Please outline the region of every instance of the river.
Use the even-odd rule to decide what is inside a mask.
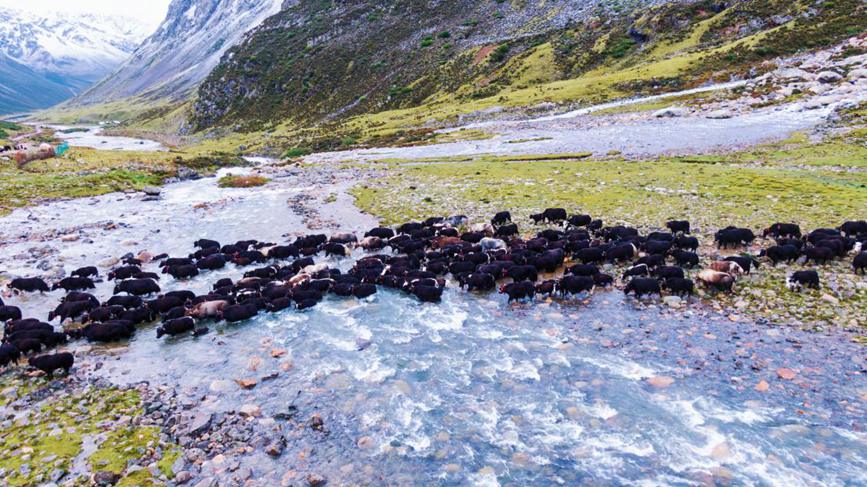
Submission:
[[[867,397],[863,348],[840,330],[819,334],[728,319],[696,302],[678,312],[652,302],[639,303],[612,290],[578,298],[509,306],[499,294],[465,294],[451,281],[441,304],[422,304],[403,294],[384,290],[368,300],[329,298],[311,311],[264,314],[241,325],[212,324],[209,335],[157,340],[153,326],[142,327],[128,344],[91,347],[80,342],[72,348],[106,358],[103,367],[88,372],[121,383],[147,382],[183,390],[185,396],[202,398],[195,411],[228,412],[250,403],[262,407],[264,428],[280,413],[323,417],[325,432],[292,431],[285,455],[275,461],[260,451],[238,458],[260,480],[274,485],[287,468],[325,475],[333,484],[362,483],[462,485],[593,484],[684,485],[715,483],[770,485],[862,485],[867,483],[867,437],[864,433]],[[353,172],[308,175],[289,169],[265,187],[252,190],[218,188],[214,178],[167,185],[160,200],[143,202],[140,195],[112,194],[18,210],[0,220],[0,265],[5,273],[34,274],[37,268],[55,272],[142,250],[185,256],[199,237],[228,242],[249,238],[283,242],[308,229],[309,218],[288,202],[306,194],[315,199],[316,221],[334,222],[327,230],[363,231],[376,223],[356,210],[345,190],[356,181]],[[243,269],[233,266],[183,283],[163,277],[163,290],[189,289],[202,294],[217,278],[241,276]],[[31,316],[41,316],[62,297],[58,292],[8,298]],[[241,389],[232,380],[251,376],[261,382],[254,390]],[[103,299],[111,295],[112,283],[103,282],[96,292]],[[351,260],[317,259],[346,270]],[[275,348],[288,350],[284,357],[271,358]],[[203,465],[204,474],[219,467],[210,461]],[[795,379],[784,379],[781,370],[794,370]]]
[[[68,142],[71,147],[89,147],[101,150],[128,151],[152,152],[159,151],[167,151],[168,149],[160,143],[152,140],[127,137],[103,135],[101,126],[78,126],[56,125],[45,125],[55,130],[55,136]],[[65,133],[64,130],[76,130]]]

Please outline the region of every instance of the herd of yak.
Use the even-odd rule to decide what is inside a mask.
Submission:
[[[469,292],[498,290],[512,300],[532,299],[538,295],[573,295],[615,285],[615,276],[601,272],[599,264],[625,263],[623,292],[639,297],[657,294],[692,295],[696,284],[683,269],[700,267],[699,239],[691,234],[689,221],[668,221],[666,230],[642,235],[635,227],[606,225],[588,215],[568,215],[565,209],[553,208],[532,216],[534,223],[556,224],[524,240],[508,212],[500,212],[488,223],[469,225],[466,216],[433,219],[371,230],[360,240],[352,233],[301,236],[287,246],[249,240],[226,245],[208,239],[195,242],[196,252],[184,257],[142,255],[128,257],[105,277],[116,283],[113,296],[103,303],[88,291],[95,289],[99,274],[97,267],[80,268],[51,287],[40,278],[16,278],[7,285],[16,293],[39,292],[61,289],[67,293],[45,322],[35,318],[23,318],[20,308],[0,303],[0,319],[4,324],[4,335],[0,349],[0,368],[15,362],[28,353],[36,354],[76,338],[103,343],[130,338],[138,325],[161,320],[156,335],[205,334],[207,320],[245,321],[262,312],[312,308],[328,294],[363,299],[376,293],[379,286],[403,291],[426,303],[440,301],[449,275]],[[722,292],[730,291],[739,276],[760,265],[759,258],[765,258],[775,265],[804,258],[818,265],[855,253],[852,264],[856,274],[867,269],[867,253],[861,250],[867,239],[867,221],[852,221],[833,229],[818,229],[804,235],[796,224],[777,223],[762,231],[762,238],[775,240],[757,255],[742,253],[710,262],[693,276],[699,285]],[[183,281],[231,265],[249,268],[239,280],[219,279],[204,296],[184,290],[161,293],[158,274],[144,271],[141,266],[156,261],[164,274]],[[714,235],[718,248],[736,248],[752,244],[758,238],[750,229],[726,227]],[[60,368],[68,372],[75,359],[69,352],[31,357],[28,364],[50,375]],[[790,272],[786,282],[791,290],[821,286],[815,269]],[[351,256],[356,247],[366,252],[345,272],[314,260],[317,255],[340,259]],[[50,321],[82,323],[81,327],[57,331]],[[540,274],[558,275],[562,277],[539,281]]]

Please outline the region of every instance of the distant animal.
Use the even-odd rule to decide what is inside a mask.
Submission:
[[[95,342],[112,342],[130,338],[133,335],[135,328],[131,322],[123,320],[116,320],[102,323],[96,323],[85,326],[82,330],[82,334],[88,341]]]
[[[68,319],[74,319],[84,315],[89,311],[97,307],[97,305],[90,301],[73,301],[71,302],[63,302],[53,311],[48,314],[48,320],[51,321],[59,317],[62,322]]]
[[[799,238],[802,236],[800,227],[796,224],[790,223],[776,223],[763,230],[762,235],[764,237],[771,236],[775,238],[787,237],[794,238]]]
[[[177,279],[189,279],[198,275],[199,274],[199,270],[197,266],[192,264],[185,264],[181,265],[166,266],[163,270],[163,274],[168,274]]]
[[[114,269],[107,274],[108,280],[123,280],[132,278],[135,275],[142,272],[140,267],[136,265],[129,265]]]
[[[779,262],[784,261],[791,262],[798,259],[802,253],[795,245],[776,245],[761,251],[759,256],[766,256],[772,263],[775,267]]]
[[[624,287],[624,294],[634,293],[636,297],[640,299],[643,295],[654,295],[652,294],[661,295],[661,290],[659,280],[651,278],[635,277]]]
[[[99,273],[97,268],[93,266],[89,266],[87,267],[83,267],[76,270],[71,273],[72,277],[73,276],[84,278],[88,278],[97,277]]]
[[[569,217],[567,222],[570,226],[577,227],[584,227],[590,225],[593,221],[590,215],[577,214]]]
[[[74,357],[71,353],[65,352],[51,355],[46,355],[30,358],[28,362],[30,366],[42,371],[49,377],[53,377],[53,375],[56,370],[62,369],[67,376],[74,363]]]
[[[708,267],[709,268],[716,271],[723,272],[733,275],[743,274],[744,272],[743,268],[739,264],[735,262],[725,260],[727,261],[715,261],[710,263]]]
[[[624,273],[624,279],[628,277],[645,276],[649,276],[649,267],[645,264],[639,264],[634,266],[627,268]]]
[[[160,292],[160,287],[155,281],[148,279],[133,279],[120,282],[114,287],[114,295],[123,292],[131,295],[138,296],[142,296]]]
[[[12,320],[19,320],[22,318],[22,314],[20,308],[13,306],[4,306],[0,305],[0,322],[4,322]]]
[[[492,225],[503,225],[512,221],[511,213],[507,211],[503,211],[495,214],[491,221]]]
[[[674,295],[685,296],[683,295],[689,296],[693,294],[694,290],[694,283],[691,279],[683,278],[668,278],[663,281],[663,288],[666,289]]]
[[[712,288],[721,291],[731,291],[735,282],[735,277],[727,273],[706,269],[699,272],[696,279],[706,287]]]
[[[838,228],[844,235],[849,236],[854,236],[862,234],[867,234],[867,221],[862,220],[858,221],[850,221],[846,222]]]
[[[684,250],[679,250],[674,252],[673,256],[678,266],[690,268],[699,265],[699,257],[696,253]]]
[[[523,281],[521,282],[514,282],[501,286],[499,292],[502,294],[507,294],[509,304],[513,301],[527,299],[533,300],[536,292],[535,285],[531,282]]]
[[[461,281],[462,287],[466,287],[467,291],[472,291],[476,290],[485,291],[489,291],[496,288],[496,282],[495,277],[491,274],[478,272],[466,274],[465,276]]]
[[[112,296],[106,303],[106,305],[113,306],[117,305],[125,308],[126,309],[132,309],[141,307],[143,305],[143,301],[141,297],[137,296],[127,295],[119,295],[117,296]]]
[[[254,317],[258,314],[258,308],[253,304],[238,304],[224,307],[221,313],[221,318],[230,323],[238,322],[250,319]]]
[[[690,234],[690,222],[685,220],[674,220],[666,222],[666,227],[673,233],[677,233]]]
[[[20,360],[21,353],[13,344],[9,343],[0,344],[0,367],[5,367]]]
[[[682,268],[675,266],[660,266],[653,270],[652,274],[656,277],[661,280],[672,278],[684,278],[685,274]]]
[[[219,242],[212,240],[205,239],[201,239],[194,242],[194,246],[201,249],[210,248],[215,248],[219,249],[221,246]]]
[[[748,255],[744,255],[742,256],[733,256],[725,257],[724,261],[729,261],[734,262],[738,264],[745,274],[750,274],[753,267],[757,269],[760,267],[760,263],[753,257]]]
[[[8,286],[12,289],[19,292],[48,292],[50,291],[49,287],[45,281],[39,278],[16,278],[11,281]]]
[[[54,284],[52,290],[60,289],[62,288],[68,292],[73,291],[91,289],[95,289],[95,284],[90,278],[82,277],[67,277]]]
[[[175,336],[191,331],[195,330],[195,321],[190,317],[184,317],[166,321],[161,326],[157,328],[157,338],[160,338],[165,335]]]
[[[860,273],[864,273],[867,268],[867,251],[863,251],[854,257],[853,262],[853,269],[856,274]]]
[[[822,246],[812,246],[804,249],[804,254],[806,257],[806,262],[812,261],[818,265],[826,264],[828,260],[832,260],[836,253],[830,248]]]
[[[566,275],[557,283],[556,290],[562,295],[566,295],[577,294],[583,292],[589,292],[593,290],[595,286],[595,282],[591,276],[577,275]]]
[[[814,270],[803,270],[801,271],[796,271],[787,277],[786,283],[788,288],[793,291],[799,291],[804,287],[815,289],[819,289],[820,285],[819,274]]]

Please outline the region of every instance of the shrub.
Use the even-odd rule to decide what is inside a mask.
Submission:
[[[508,53],[510,49],[509,45],[505,44],[502,44],[495,49],[490,55],[490,61],[494,63],[498,63],[503,61]]]
[[[287,159],[301,157],[305,156],[311,153],[310,149],[306,148],[299,147],[295,147],[287,150],[283,155],[282,158]]]
[[[251,175],[246,176],[236,175],[226,175],[218,181],[218,186],[222,188],[247,188],[263,186],[269,182],[269,179],[261,176]]]

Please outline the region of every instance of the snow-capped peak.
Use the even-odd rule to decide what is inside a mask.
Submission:
[[[129,57],[141,41],[147,37],[150,29],[137,19],[89,14],[73,14],[65,12],[47,12],[38,14],[0,7],[0,54],[4,54],[9,58],[38,72],[67,76],[86,81],[96,81],[108,74]]]

